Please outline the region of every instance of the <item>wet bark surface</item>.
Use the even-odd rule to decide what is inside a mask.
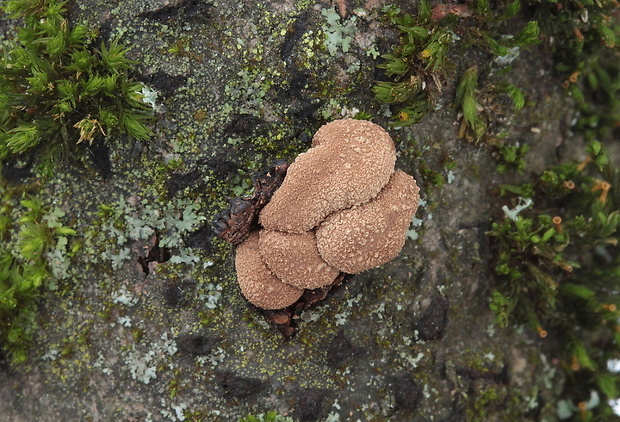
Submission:
[[[0,418],[4,421],[154,421],[183,420],[228,421],[272,410],[305,421],[427,421],[504,420],[508,408],[523,420],[553,420],[563,377],[541,351],[549,345],[528,330],[497,328],[488,305],[494,283],[493,256],[486,233],[503,206],[496,194],[498,184],[526,177],[581,152],[569,130],[573,112],[555,75],[544,43],[521,54],[513,65],[513,81],[523,87],[532,106],[496,119],[506,137],[532,146],[526,174],[498,175],[492,147],[459,139],[456,111],[451,107],[456,80],[446,80],[435,111],[418,124],[405,129],[390,129],[398,150],[397,167],[416,177],[424,198],[402,253],[392,262],[353,277],[317,305],[287,318],[286,325],[294,318],[296,336],[285,339],[278,330],[278,320],[246,304],[235,282],[233,247],[215,236],[229,226],[212,224],[231,198],[250,195],[251,174],[267,169],[277,159],[291,160],[310,146],[310,137],[324,122],[366,111],[377,117],[373,121],[389,128],[389,119],[371,93],[372,82],[381,75],[374,52],[383,53],[395,39],[379,16],[381,1],[165,1],[74,1],[72,19],[86,21],[105,38],[122,37],[137,64],[136,77],[160,92],[156,134],[150,143],[115,145],[93,154],[100,168],[59,169],[57,176],[45,188],[76,225],[83,248],[58,292],[46,292],[39,305],[38,327],[28,364],[11,369],[0,356]],[[339,14],[340,42],[329,46],[327,11]],[[101,203],[113,207],[116,216],[101,221],[96,212]],[[482,57],[452,57],[456,67],[464,69]]]

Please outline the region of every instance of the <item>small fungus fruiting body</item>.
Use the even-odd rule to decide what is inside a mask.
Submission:
[[[260,224],[267,229],[296,233],[303,233],[315,227],[328,215],[336,211],[366,202],[377,195],[380,190],[385,186],[394,170],[396,156],[394,144],[388,133],[379,126],[367,121],[348,119],[331,122],[321,127],[313,138],[312,149],[299,155],[291,165],[282,184],[260,214]]]
[[[380,127],[368,121],[346,119],[332,122],[321,127],[314,136],[311,150],[299,155],[289,167],[283,182],[259,214],[260,228],[251,232],[248,238],[238,246],[235,261],[238,279],[243,294],[252,304],[265,309],[281,309],[294,304],[306,289],[315,289],[330,285],[341,273],[358,273],[388,262],[397,256],[404,245],[406,232],[419,203],[419,191],[414,178],[401,171],[394,171],[396,157],[394,144],[388,133]]]
[[[402,249],[412,217],[416,210],[419,199],[419,190],[413,177],[401,171],[395,171],[389,182],[377,196],[364,204],[333,213],[322,222],[316,233],[318,250],[326,262],[346,273],[355,274],[377,266],[394,259]]]
[[[271,271],[264,262],[259,252],[259,235],[256,230],[249,235],[247,239],[238,246],[236,251],[235,264],[238,280],[242,293],[250,302],[259,307],[265,309],[278,309],[285,308],[299,299],[303,293],[303,289],[298,288],[287,284],[283,282],[276,276]]]
[[[326,263],[319,253],[314,231],[309,231],[301,234],[281,232],[268,230],[260,230],[259,247],[261,255],[266,264],[276,276],[286,283],[302,289],[315,289],[330,284],[338,275],[340,271]]]

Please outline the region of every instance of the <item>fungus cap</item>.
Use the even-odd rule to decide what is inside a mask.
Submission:
[[[259,236],[259,247],[262,258],[272,272],[285,283],[304,289],[316,289],[332,283],[340,271],[330,266],[321,258],[316,245],[315,233],[311,231],[300,234],[280,232],[267,230],[261,230]]]
[[[320,127],[313,139],[313,147],[306,152],[299,155],[289,168],[283,183],[260,213],[260,223],[265,229],[296,233],[303,233],[315,227],[328,215],[336,211],[364,203],[376,196],[387,183],[393,171],[396,157],[394,144],[388,133],[379,126],[367,121],[346,119],[332,122]]]
[[[365,204],[336,212],[327,217],[316,231],[318,251],[326,262],[341,271],[353,274],[384,264],[397,256],[404,245],[406,233],[419,201],[419,189],[412,177],[401,171],[395,171],[389,182],[377,196]]]
[[[366,120],[350,119],[345,119],[335,120],[320,127],[313,136],[311,147],[315,147],[319,145],[332,144],[336,143],[341,144],[343,139],[353,138],[357,137],[374,138],[378,142],[382,143],[387,147],[394,149],[394,144],[389,134],[381,126]]]
[[[239,286],[244,296],[253,304],[258,307],[265,309],[281,309],[289,306],[297,301],[303,293],[302,289],[283,283],[278,277],[273,274],[262,260],[259,251],[259,237],[258,230],[250,233],[249,237],[237,247],[235,259],[235,264]]]

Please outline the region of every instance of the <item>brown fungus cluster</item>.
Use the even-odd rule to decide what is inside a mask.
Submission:
[[[235,263],[240,288],[245,297],[254,305],[269,310],[286,308],[296,302],[307,289],[317,289],[332,284],[340,273],[355,274],[388,262],[397,256],[404,245],[406,233],[419,201],[419,190],[414,179],[402,171],[394,171],[396,156],[394,144],[388,133],[380,127],[368,121],[346,119],[332,122],[321,127],[314,136],[311,148],[298,156],[290,166],[282,183],[258,215],[260,227],[252,232],[237,248]]]

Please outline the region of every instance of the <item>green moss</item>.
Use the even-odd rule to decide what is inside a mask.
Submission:
[[[378,66],[385,70],[385,76],[392,80],[378,82],[373,88],[377,100],[392,106],[395,111],[393,122],[394,127],[408,126],[418,122],[434,109],[436,98],[441,93],[444,77],[455,74],[449,58],[456,51],[483,49],[500,58],[509,55],[513,49],[523,48],[538,43],[539,30],[537,21],[530,21],[520,31],[509,36],[495,36],[500,26],[511,21],[522,5],[519,1],[500,3],[494,9],[488,1],[479,0],[470,4],[469,10],[455,10],[445,13],[444,18],[435,16],[428,3],[420,2],[416,16],[404,13],[397,7],[390,6],[383,8],[387,18],[400,32],[400,41],[391,52],[382,55],[384,62]],[[463,115],[463,122],[460,132],[461,137],[470,137],[474,140],[480,140],[486,131],[486,123],[480,112],[480,106],[475,98],[478,81],[478,66],[470,66],[461,78],[456,94],[455,105]],[[515,106],[519,109],[523,102],[519,97],[520,90],[512,84],[503,83],[515,101]],[[476,25],[467,25],[466,21],[473,21]],[[461,15],[468,17],[461,19]]]
[[[517,171],[522,173],[526,165],[525,156],[530,148],[528,144],[517,144],[513,145],[506,143],[500,143],[497,148],[497,156],[499,163],[496,168],[498,173],[503,174],[510,170]]]
[[[618,40],[620,36],[620,27],[613,15],[617,10],[617,2],[610,0],[597,1],[563,0],[555,3],[555,7],[549,7],[549,2],[542,0],[532,0],[531,3],[542,28],[552,38],[565,40],[561,43],[552,44],[557,69],[565,78],[564,85],[577,104],[582,114],[577,124],[578,128],[591,140],[608,135],[620,119],[620,102],[618,94],[620,87],[620,73],[618,69]]]
[[[3,204],[0,215],[0,237],[2,244],[0,251],[0,321],[1,333],[0,342],[15,362],[20,363],[25,361],[27,348],[35,325],[36,301],[42,288],[57,289],[59,279],[66,277],[70,258],[77,250],[69,248],[69,237],[77,234],[74,230],[62,224],[64,213],[58,209],[54,209],[44,204],[38,197],[26,196],[17,204],[14,190],[1,185],[0,190]]]
[[[560,407],[563,417],[584,420],[604,420],[614,414],[605,398],[591,403],[586,399],[591,395],[613,399],[618,397],[619,375],[608,371],[607,361],[618,353],[618,297],[620,262],[617,246],[620,223],[619,169],[611,161],[599,139],[604,139],[619,122],[617,95],[620,80],[617,68],[620,53],[614,42],[620,29],[607,15],[614,6],[611,2],[597,2],[562,1],[552,8],[545,2],[533,2],[540,25],[548,35],[567,41],[553,45],[559,72],[565,72],[567,93],[575,99],[581,114],[576,127],[589,142],[586,148],[587,159],[580,163],[572,162],[553,167],[543,172],[535,182],[502,186],[501,193],[513,197],[511,205],[504,207],[504,219],[493,224],[493,230],[488,233],[493,238],[498,257],[495,269],[501,280],[493,294],[491,306],[500,325],[525,324],[535,329],[542,338],[551,336],[561,343],[561,364],[567,379]],[[502,146],[504,161],[497,170],[518,170],[523,167],[518,147]],[[609,341],[599,342],[603,337]]]
[[[292,418],[281,415],[274,411],[270,411],[264,414],[252,415],[248,415],[238,421],[240,422],[295,422]]]
[[[133,63],[125,57],[127,50],[116,41],[95,46],[94,37],[84,25],[71,26],[64,16],[64,1],[11,0],[5,3],[4,11],[14,18],[24,18],[24,23],[13,45],[5,51],[0,66],[0,73],[3,77],[0,86],[0,161],[15,160],[37,155],[39,173],[50,177],[56,163],[79,150],[84,150],[84,146],[72,147],[77,144],[91,144],[117,131],[127,134],[137,139],[146,140],[152,133],[144,124],[153,115],[145,101],[151,100],[145,86],[130,79],[128,73]]]
[[[476,98],[476,91],[478,84],[478,68],[474,66],[466,70],[461,78],[456,91],[455,106],[462,112],[463,116],[462,124],[459,133],[460,137],[465,137],[465,129],[471,130],[473,136],[473,140],[477,141],[481,139],[485,132],[487,124],[485,120],[480,115],[479,108],[481,108]]]
[[[503,421],[523,420],[528,410],[522,398],[517,395],[511,394],[506,386],[496,384],[486,385],[482,382],[470,398],[470,402],[467,411],[467,420],[474,422],[482,422],[494,418]]]
[[[612,166],[603,146],[597,142],[588,144],[589,157],[582,163],[573,163],[546,170],[534,186],[508,187],[507,191],[530,194],[527,205],[511,209],[505,206],[503,222],[493,224],[493,229],[488,233],[495,241],[498,257],[495,269],[502,281],[493,295],[491,307],[496,313],[496,321],[503,326],[514,323],[524,323],[536,329],[541,338],[551,335],[563,340],[564,366],[572,380],[580,379],[579,383],[570,387],[582,391],[592,388],[611,399],[617,396],[618,375],[607,372],[607,360],[618,352],[618,307],[620,303],[616,293],[620,287],[620,256],[616,248],[620,226],[620,198],[617,187],[620,180],[620,169]],[[602,336],[617,339],[603,347],[589,341]],[[547,214],[548,210],[560,210],[556,215]]]

